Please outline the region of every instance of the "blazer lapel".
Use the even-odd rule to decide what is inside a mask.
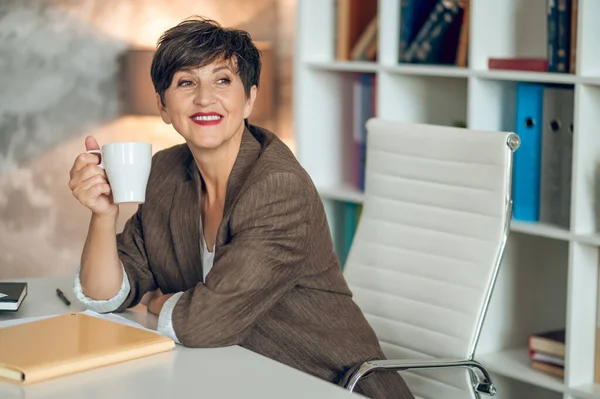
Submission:
[[[180,270],[185,271],[182,275],[195,276],[195,281],[185,281],[186,288],[195,285],[197,281],[202,281],[202,249],[200,244],[201,230],[201,218],[200,214],[201,192],[201,185],[199,173],[195,165],[193,157],[190,153],[191,158],[187,171],[190,179],[177,185],[175,191],[171,208],[170,223],[170,227],[172,234],[175,253],[179,266]]]
[[[245,182],[260,155],[261,145],[248,128],[245,128],[240,146],[239,152],[229,177],[226,194],[223,218],[218,230],[217,239],[217,246],[223,245],[227,239],[227,235],[226,222],[229,218],[233,205],[240,194]]]
[[[175,253],[180,270],[188,272],[181,274],[194,276],[196,281],[185,281],[186,286],[192,286],[198,281],[202,281],[203,273],[202,267],[201,228],[201,218],[200,209],[202,188],[201,176],[190,152],[187,170],[188,180],[180,183],[176,187],[171,208],[170,225]],[[239,152],[229,177],[226,194],[223,217],[217,233],[216,247],[222,246],[227,240],[227,224],[232,208],[260,154],[261,145],[251,132],[246,128],[243,134]]]

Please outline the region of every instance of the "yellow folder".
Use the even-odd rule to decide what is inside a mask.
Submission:
[[[31,383],[86,370],[171,350],[176,345],[172,339],[154,332],[80,313],[69,313],[62,315],[12,326],[0,329],[0,378],[21,384]]]

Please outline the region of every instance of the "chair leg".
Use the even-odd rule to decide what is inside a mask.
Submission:
[[[366,376],[375,370],[378,367],[368,362],[364,362],[366,363],[361,364],[359,369],[353,368],[347,372],[343,380],[344,381],[343,385],[345,389],[350,390],[348,391],[353,392],[356,386],[360,379]]]

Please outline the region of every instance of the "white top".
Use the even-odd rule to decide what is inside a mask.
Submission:
[[[203,278],[204,283],[208,274],[212,268],[214,260],[214,255],[215,247],[214,245],[212,251],[209,251],[207,247],[206,242],[203,236],[201,237],[202,249],[203,249],[202,256]]]
[[[116,310],[126,299],[130,291],[130,282],[122,264],[123,270],[123,281],[119,292],[112,298],[108,300],[95,300],[86,296],[82,291],[80,279],[80,268],[78,268],[76,274],[74,282],[73,291],[79,301],[83,303],[90,310],[100,313],[107,313]],[[172,321],[172,312],[178,300],[184,292],[178,292],[173,295],[164,303],[159,315],[157,331],[173,339],[177,343],[181,344],[174,331]],[[213,266],[215,246],[213,246],[212,252],[208,250],[203,234],[201,236],[203,276],[203,283]]]

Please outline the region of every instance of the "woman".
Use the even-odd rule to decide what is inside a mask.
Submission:
[[[100,312],[121,311],[139,303],[144,294],[157,289],[162,293],[148,302],[148,310],[159,317],[158,330],[183,345],[193,347],[210,347],[238,345],[334,383],[339,383],[348,369],[370,359],[384,358],[375,334],[352,299],[334,252],[323,207],[313,183],[285,145],[272,133],[247,123],[256,97],[261,65],[259,53],[246,32],[223,28],[213,21],[200,18],[185,21],[164,33],[159,41],[151,70],[159,110],[164,122],[173,126],[187,143],[159,152],[154,156],[145,201],[126,224],[122,233],[116,234],[117,205],[111,202],[109,183],[94,154],[78,155],[71,171],[70,187],[76,198],[92,212],[90,226],[74,288],[77,297],[90,308]],[[413,398],[398,373],[375,373],[360,384],[359,391],[371,397]],[[86,140],[86,149],[98,148],[95,140],[89,136]]]

